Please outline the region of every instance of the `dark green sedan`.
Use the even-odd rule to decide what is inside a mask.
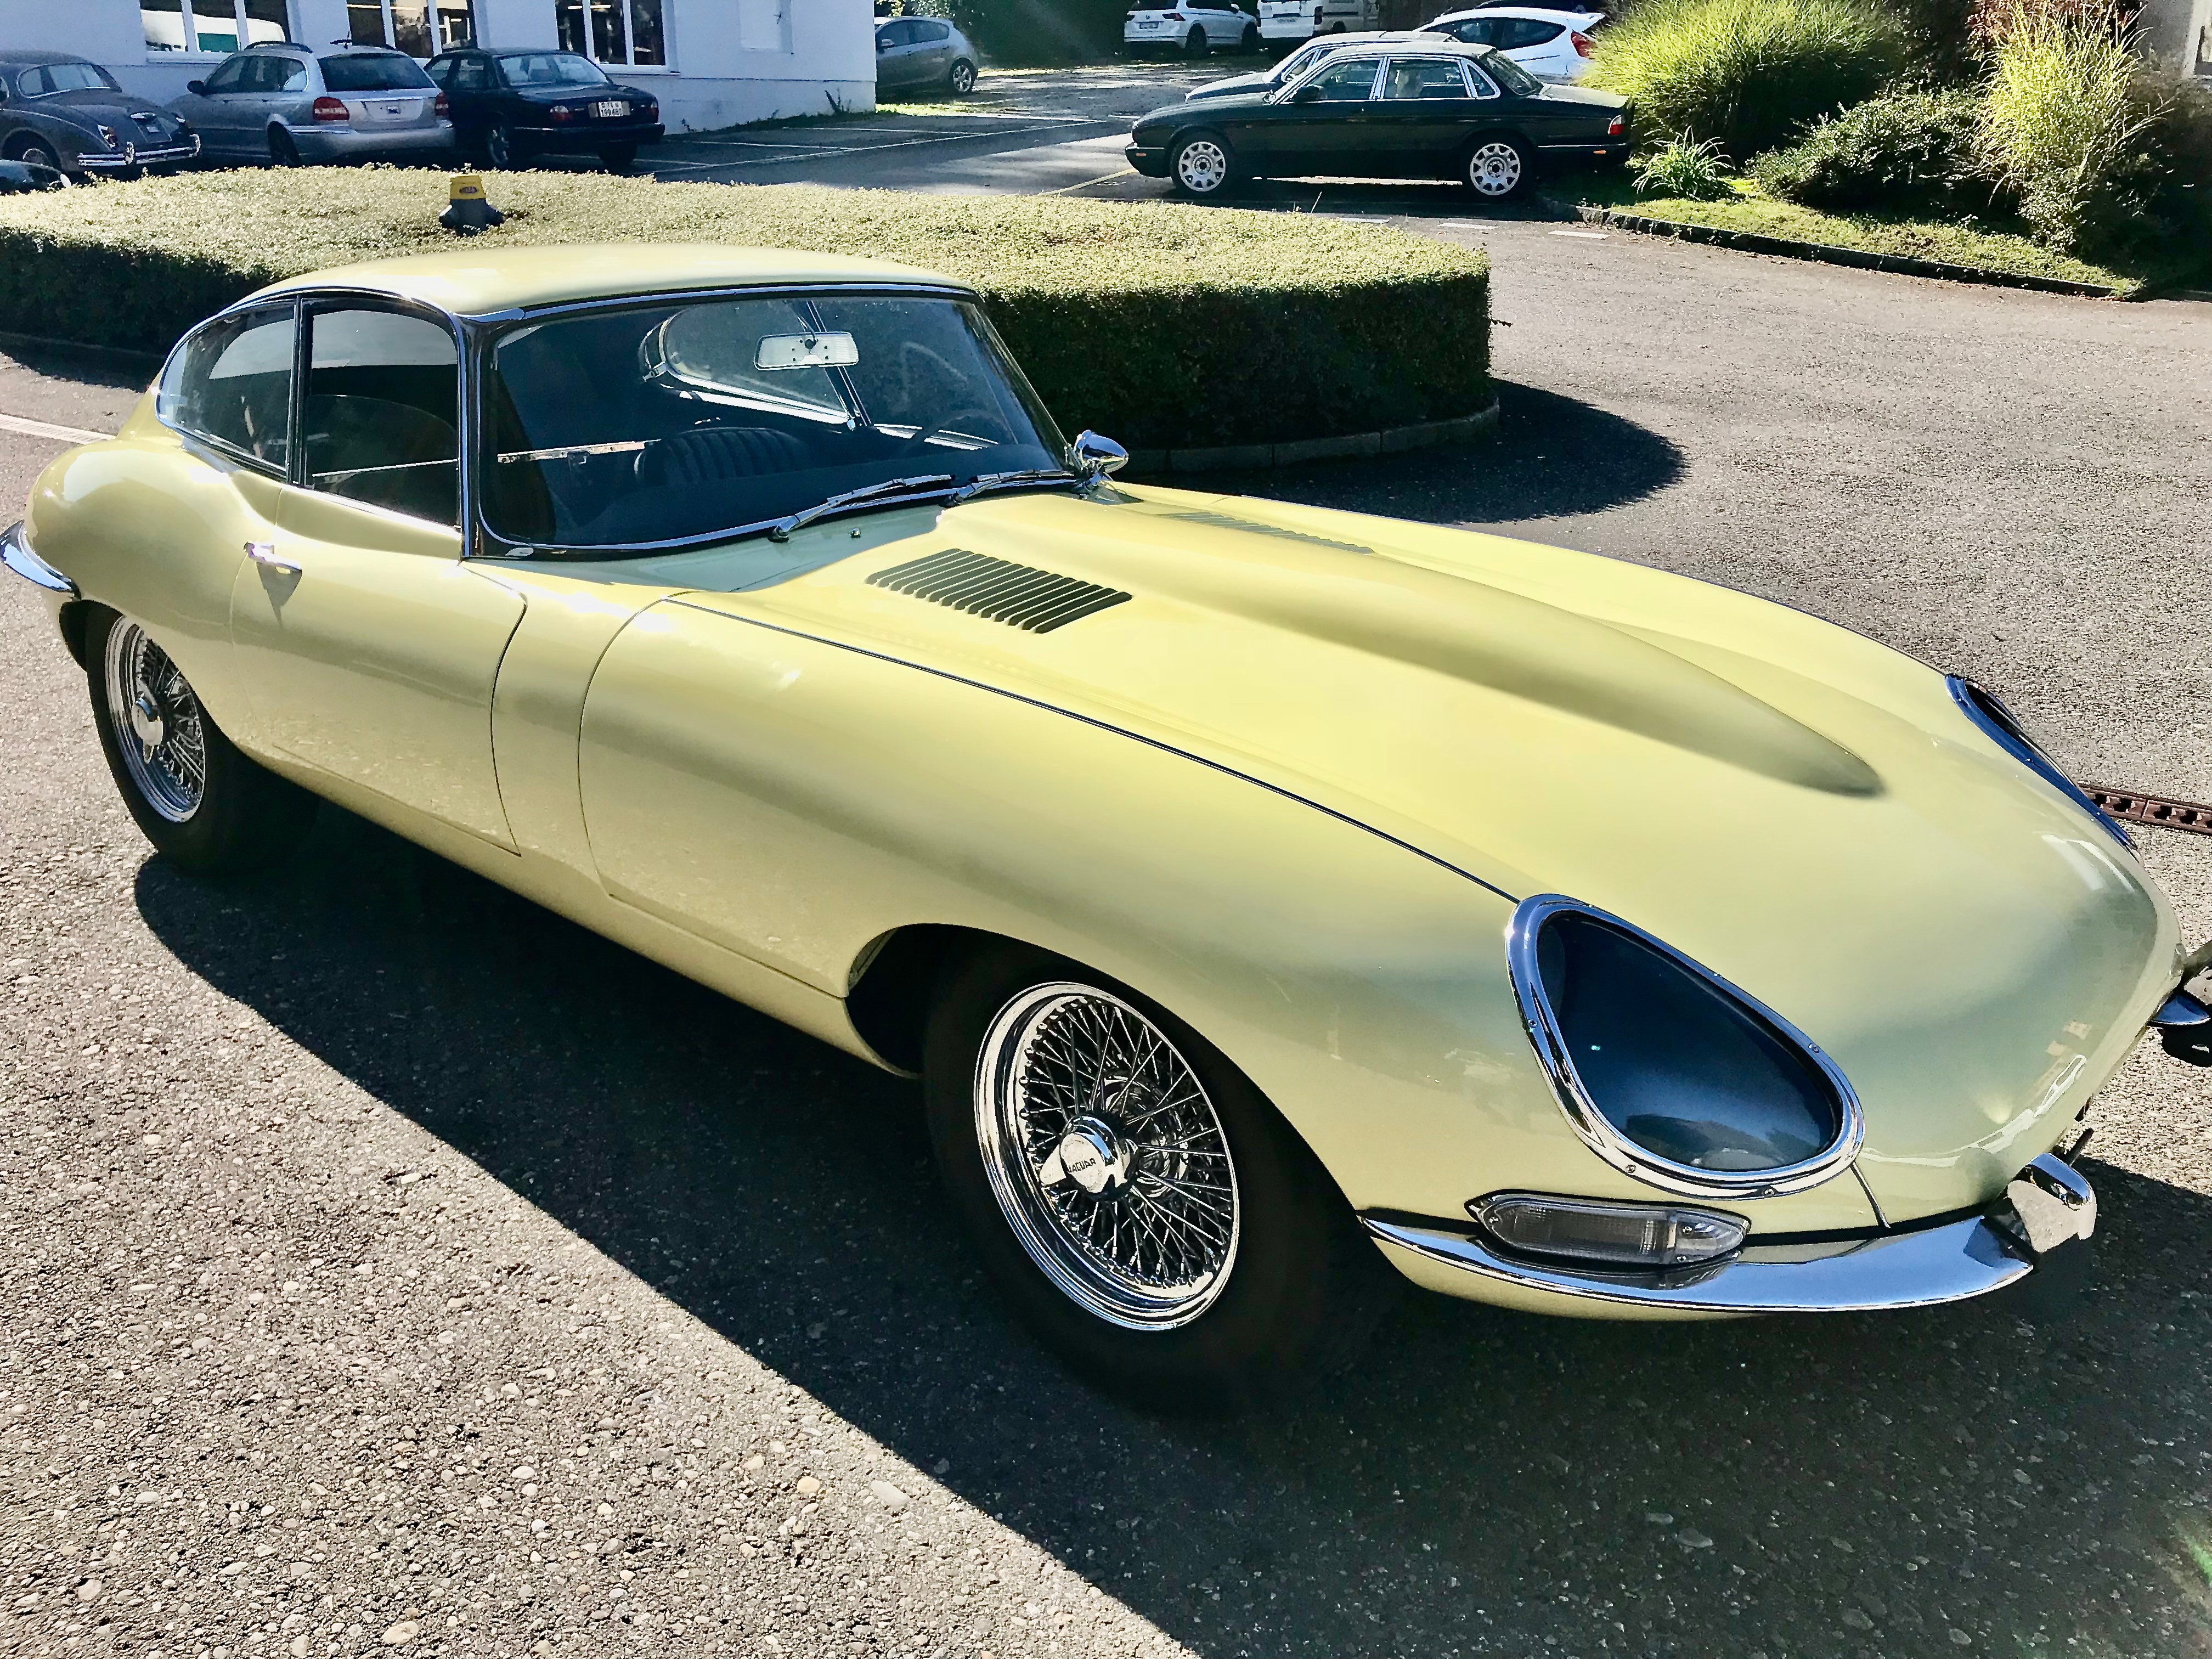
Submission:
[[[1504,199],[1522,190],[1541,165],[1622,165],[1628,157],[1632,112],[1626,100],[1614,94],[1542,82],[1492,49],[1441,40],[1416,46],[1402,41],[1342,49],[1295,82],[1273,90],[1172,106],[1146,115],[1134,124],[1126,155],[1138,173],[1170,179],[1180,191],[1199,198],[1218,197],[1243,179],[1270,177],[1457,178],[1485,198]]]

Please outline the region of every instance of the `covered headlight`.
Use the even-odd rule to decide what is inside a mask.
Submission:
[[[2134,846],[2130,835],[2062,770],[2014,714],[1994,693],[1960,675],[1947,676],[1947,686],[1958,706],[1993,742],[2071,799],[2124,846]]]
[[[1580,1138],[1610,1164],[1643,1182],[1680,1195],[1747,1199],[1802,1191],[1835,1176],[1855,1159],[1863,1134],[1860,1108],[1849,1082],[1814,1042],[1780,1016],[1715,974],[1620,918],[1558,895],[1523,900],[1509,927],[1508,963],[1522,1018],[1565,1113]]]

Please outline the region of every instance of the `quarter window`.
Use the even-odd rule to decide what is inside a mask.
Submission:
[[[1465,100],[1468,94],[1457,62],[1449,59],[1436,60],[1393,60],[1385,80],[1383,98],[1389,100]]]
[[[311,319],[309,371],[302,407],[303,480],[310,489],[447,525],[458,521],[458,357],[453,337],[444,325],[416,314],[362,307],[319,311]]]
[[[273,470],[282,471],[287,464],[295,325],[291,307],[247,312],[212,323],[192,335],[175,351],[164,372],[157,399],[157,411],[165,423]]]
[[[155,54],[172,52],[226,54],[255,43],[286,41],[292,39],[287,0],[141,0],[142,33],[146,51]]]

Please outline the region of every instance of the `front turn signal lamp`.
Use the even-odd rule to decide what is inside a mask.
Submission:
[[[1747,1223],[1735,1216],[1682,1206],[1621,1204],[1508,1192],[1472,1201],[1468,1211],[1500,1246],[1516,1253],[1622,1269],[1663,1270],[1705,1264],[1736,1251],[1747,1234]]]

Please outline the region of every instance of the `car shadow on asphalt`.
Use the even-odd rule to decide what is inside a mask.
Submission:
[[[1662,1326],[1552,1322],[1409,1293],[1357,1370],[1316,1396],[1229,1423],[1163,1421],[1127,1409],[1065,1374],[1002,1316],[951,1227],[932,1176],[914,1088],[757,1015],[329,806],[291,866],[249,887],[199,884],[149,860],[136,884],[141,913],[181,962],[755,1358],[1202,1655],[1500,1652],[2175,1654],[2205,1638],[2203,1577],[2185,1563],[2204,1498],[2205,1197],[2093,1164],[2106,1206],[2101,1279],[2073,1323],[2033,1328],[1987,1304],[1871,1318]]]
[[[1680,482],[1687,472],[1685,452],[1661,434],[1585,402],[1529,386],[1497,380],[1500,420],[1493,433],[1470,443],[1365,460],[1319,463],[1286,469],[1147,477],[1145,481],[1267,496],[1438,523],[1502,524],[1589,514],[1650,497]]]

